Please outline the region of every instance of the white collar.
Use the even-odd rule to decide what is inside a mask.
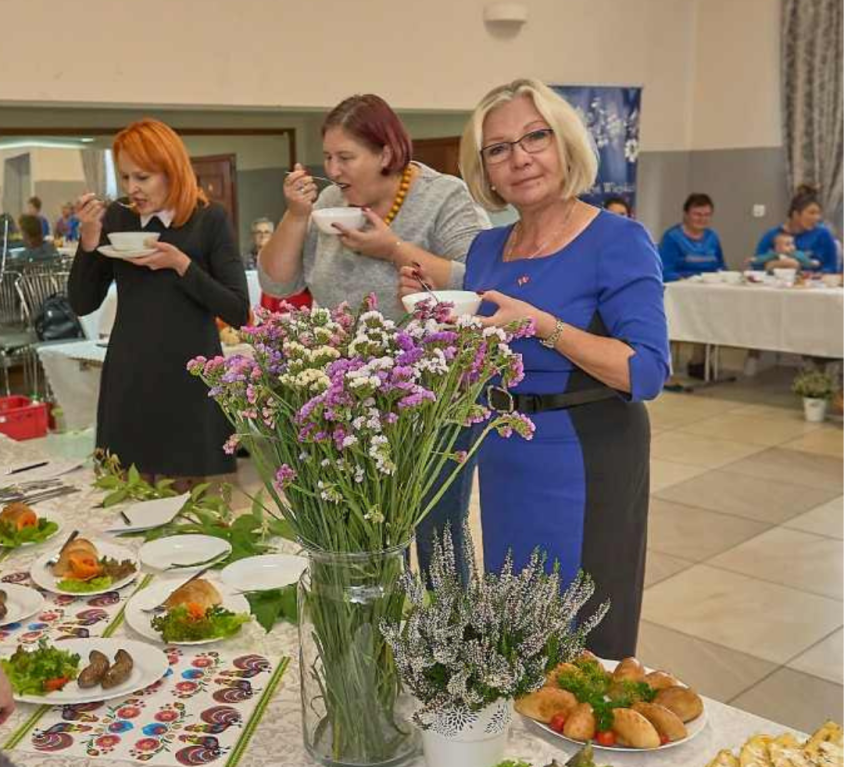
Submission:
[[[147,226],[147,225],[152,219],[157,217],[166,228],[170,227],[175,216],[174,210],[160,210],[148,215],[141,216],[140,219],[142,228]]]

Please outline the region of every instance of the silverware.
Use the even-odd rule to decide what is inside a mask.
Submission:
[[[80,492],[79,488],[63,486],[58,488],[52,489],[26,495],[15,499],[28,504],[33,504],[75,493]]]
[[[326,182],[330,184],[336,185],[336,182],[329,178],[316,175],[308,174],[312,179]],[[288,171],[284,173],[286,177],[295,171]]]
[[[182,583],[177,586],[171,591],[167,595],[159,604],[151,608],[142,608],[140,612],[149,613],[157,613],[164,612],[166,609],[165,604],[174,593],[189,583],[199,578],[210,570],[212,568],[207,567],[198,572]]]
[[[122,509],[119,513],[121,517],[127,526],[132,526],[132,522],[131,521]]]
[[[136,210],[135,205],[130,202],[124,202],[130,199],[127,197],[115,199],[113,202],[124,208],[134,211]],[[96,197],[95,199],[102,204],[107,206],[112,203],[102,198]]]
[[[65,549],[79,534],[79,530],[74,530],[68,537],[58,552],[55,556],[47,560],[47,565],[52,566],[58,563],[62,553]]]
[[[45,466],[49,464],[49,461],[43,461],[14,469],[5,473],[8,475],[12,475],[24,472]]]
[[[431,296],[434,301],[435,305],[439,305],[441,302],[430,285],[425,281],[421,274],[421,265],[417,262],[411,262],[414,268],[413,275],[417,280],[423,289]]]

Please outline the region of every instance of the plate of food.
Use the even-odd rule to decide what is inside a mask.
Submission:
[[[586,652],[572,663],[562,663],[550,672],[543,687],[516,701],[516,711],[535,721],[544,730],[565,740],[580,744],[591,741],[596,748],[618,751],[662,750],[688,742],[705,728],[706,716],[701,696],[666,671],[646,669],[636,658],[627,658],[619,662],[601,660]]]
[[[153,684],[165,675],[169,665],[167,656],[162,650],[143,642],[124,639],[88,638],[63,640],[55,646],[42,639],[34,650],[18,646],[14,653],[0,658],[0,665],[11,683],[15,700],[26,703],[60,705],[75,705],[119,698]]]
[[[234,593],[223,585],[201,578],[196,578],[179,585],[180,580],[172,579],[158,580],[131,598],[127,604],[125,614],[128,625],[144,638],[169,644],[188,645],[200,645],[227,639],[239,633],[242,625],[251,621],[249,604],[245,597]]]
[[[61,530],[62,520],[57,514],[50,512],[38,513],[25,503],[15,502],[5,506],[0,514],[0,546],[8,548],[15,548],[39,544],[53,537]]]
[[[180,570],[187,572],[198,570],[226,559],[232,551],[231,543],[219,537],[197,534],[186,534],[165,537],[149,541],[143,545],[139,551],[140,561],[149,568],[160,571],[171,570]]]
[[[743,765],[753,765],[757,767],[778,767],[785,765],[792,767],[820,767],[824,765],[841,765],[844,758],[844,733],[840,724],[829,719],[811,735],[807,739],[792,732],[785,732],[776,737],[768,734],[755,734],[739,747],[737,755],[730,749],[722,749],[705,767],[739,767]]]
[[[0,584],[0,625],[7,625],[19,622],[39,612],[44,607],[45,600],[42,594],[35,589],[16,584],[5,584]]]
[[[67,542],[60,550],[45,554],[34,562],[29,574],[36,585],[54,593],[92,596],[117,590],[134,581],[139,572],[138,562],[131,550],[125,547],[108,543],[91,541],[85,538],[77,537]]]

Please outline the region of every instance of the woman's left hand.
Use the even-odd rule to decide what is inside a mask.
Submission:
[[[189,257],[176,247],[170,244],[156,241],[154,246],[156,253],[131,260],[133,264],[146,267],[152,270],[171,269],[177,272],[179,276],[183,276],[191,262]]]
[[[555,318],[546,312],[526,302],[496,291],[486,291],[481,294],[483,301],[495,304],[498,308],[494,314],[488,317],[481,317],[482,325],[488,326],[504,327],[514,322],[527,319],[532,320],[536,327],[536,335],[541,338],[547,337],[553,332],[556,322]]]
[[[401,241],[385,222],[369,208],[361,208],[370,225],[366,230],[349,230],[338,224],[333,225],[340,233],[339,237],[345,247],[361,255],[380,260],[393,261],[395,253]]]

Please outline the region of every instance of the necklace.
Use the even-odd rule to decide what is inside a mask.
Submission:
[[[384,219],[385,224],[389,226],[399,212],[402,206],[410,186],[411,179],[413,171],[412,166],[409,162],[403,172],[397,193],[393,203],[388,213]]]
[[[577,202],[575,198],[569,206],[565,216],[558,229],[550,236],[542,241],[536,249],[527,255],[516,258],[514,258],[514,252],[521,243],[517,242],[517,237],[513,237],[512,241],[505,252],[503,259],[505,262],[517,260],[530,260],[541,253],[552,243],[559,238],[564,231],[570,219]],[[518,235],[521,235],[522,231],[521,221],[515,226],[518,231]]]

